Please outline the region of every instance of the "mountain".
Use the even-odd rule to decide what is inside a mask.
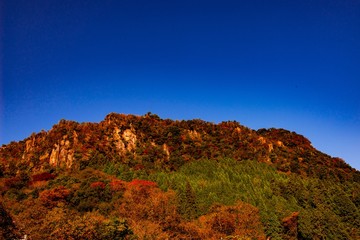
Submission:
[[[77,239],[119,239],[146,238],[155,239],[170,238],[215,239],[240,236],[262,239],[269,237],[276,239],[319,239],[323,237],[350,239],[359,237],[360,172],[351,167],[342,159],[332,157],[315,149],[304,136],[282,129],[265,129],[253,130],[233,121],[216,124],[197,119],[185,121],[163,119],[152,113],[141,116],[112,113],[99,123],[79,123],[72,121],[62,120],[50,130],[34,134],[20,142],[13,142],[0,148],[0,180],[1,202],[14,219],[21,231],[32,239],[56,238]],[[338,225],[329,227],[329,221]],[[36,231],[43,227],[43,232]]]

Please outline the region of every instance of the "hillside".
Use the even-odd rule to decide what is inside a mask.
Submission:
[[[319,239],[323,237],[343,239],[356,239],[359,235],[360,172],[352,168],[341,159],[331,157],[315,149],[304,136],[282,129],[260,129],[256,131],[232,121],[216,124],[199,120],[177,121],[165,119],[150,113],[140,116],[111,113],[101,123],[79,123],[72,121],[62,120],[50,130],[34,134],[21,142],[13,142],[0,148],[0,180],[1,202],[14,220],[17,228],[31,239],[57,238],[71,239],[142,239],[146,237],[150,239],[217,239],[227,236],[236,239],[243,237],[262,239],[269,237],[276,239]]]

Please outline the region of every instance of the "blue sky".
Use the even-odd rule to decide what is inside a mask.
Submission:
[[[182,119],[200,118],[212,122],[235,120],[253,129],[273,127],[284,128],[306,136],[316,148],[332,156],[341,157],[353,167],[360,169],[360,0],[344,0],[262,1],[256,0],[234,1],[186,1],[105,0],[99,1],[49,0],[3,0],[1,4],[1,26],[0,145],[24,139],[33,132],[48,130],[61,119],[96,122],[101,121],[109,112],[115,112],[142,115],[150,111],[163,118]]]

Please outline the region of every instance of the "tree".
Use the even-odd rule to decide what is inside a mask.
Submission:
[[[180,205],[180,211],[184,218],[188,220],[193,219],[197,216],[198,209],[197,208],[196,200],[196,196],[195,192],[192,187],[188,180],[185,185],[185,188],[183,193],[180,193],[179,197]]]

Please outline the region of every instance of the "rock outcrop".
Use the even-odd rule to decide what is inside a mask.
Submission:
[[[74,150],[69,140],[68,140],[66,134],[61,141],[59,143],[55,144],[51,152],[49,159],[49,164],[55,166],[64,166],[67,168],[71,168],[73,164],[74,158]]]

